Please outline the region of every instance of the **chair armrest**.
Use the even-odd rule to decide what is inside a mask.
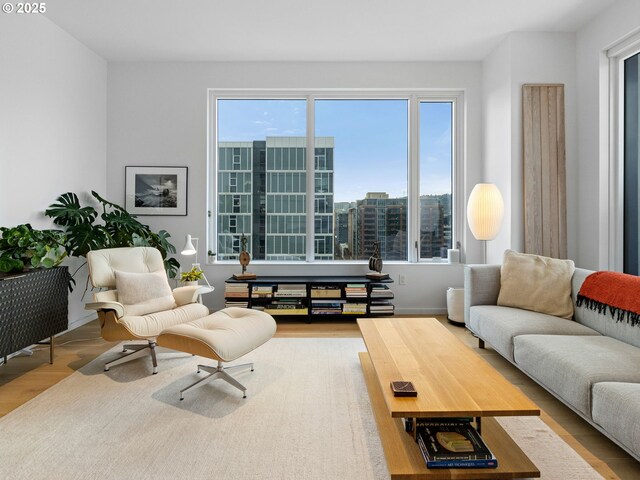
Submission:
[[[103,310],[111,310],[115,311],[117,318],[120,318],[124,316],[124,307],[121,303],[117,302],[109,301],[105,301],[101,302],[94,302],[85,304],[85,310],[97,310],[95,311]]]
[[[464,271],[464,295],[465,317],[465,323],[468,323],[470,310],[471,306],[478,305],[496,305],[501,287],[500,278],[500,265],[466,265]]]
[[[198,292],[201,286],[184,286],[176,288],[172,291],[177,306],[186,305],[192,303],[196,303],[198,300]]]

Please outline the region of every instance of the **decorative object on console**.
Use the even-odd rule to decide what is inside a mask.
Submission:
[[[374,250],[372,255],[369,259],[369,269],[374,271],[366,274],[367,278],[377,279],[377,280],[389,278],[389,274],[385,273],[382,273],[383,261],[380,254],[379,244],[377,241],[373,243]]]
[[[246,272],[246,268],[250,262],[251,258],[250,254],[247,251],[247,240],[246,236],[242,233],[241,240],[241,251],[239,255],[239,262],[242,268],[241,274],[234,274],[232,278],[239,280],[244,280],[253,279],[257,278],[257,275],[252,273]]]
[[[187,256],[195,255],[195,261],[192,265],[192,269],[186,274],[192,273],[192,275],[189,275],[189,281],[196,280],[196,281],[200,278],[204,279],[208,287],[213,290],[204,272],[200,267],[200,265],[198,262],[198,254],[197,249],[199,238],[193,237],[189,234],[186,237],[185,245],[180,254]],[[201,277],[195,278],[197,277],[196,272],[198,271],[201,273]],[[204,291],[201,293],[210,293]]]
[[[137,166],[126,166],[125,171],[125,183],[126,209],[133,214],[142,215],[166,215],[187,216],[187,167],[159,167]]]
[[[502,223],[504,212],[504,204],[502,196],[499,190],[495,184],[480,183],[475,185],[469,197],[467,207],[467,217],[469,228],[476,239],[483,241],[483,263],[486,263],[486,241],[494,239],[497,235],[500,229]]]

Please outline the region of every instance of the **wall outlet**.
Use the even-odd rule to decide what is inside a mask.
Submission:
[[[404,274],[400,274],[399,277],[399,285],[406,285],[406,279]]]

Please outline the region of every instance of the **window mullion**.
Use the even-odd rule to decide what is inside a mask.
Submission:
[[[420,226],[419,223],[420,216],[419,211],[420,182],[419,157],[419,99],[413,94],[409,99],[409,129],[408,136],[409,140],[408,151],[408,190],[407,235],[409,244],[408,247],[408,262],[419,262],[419,255],[418,251]]]
[[[309,94],[306,98],[307,103],[306,108],[307,117],[306,122],[307,133],[306,152],[306,209],[307,213],[306,218],[306,262],[313,262],[315,257],[315,227],[314,223],[315,211],[314,207],[315,203],[315,96]]]

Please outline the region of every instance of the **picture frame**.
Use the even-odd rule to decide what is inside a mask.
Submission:
[[[188,172],[188,167],[136,166],[125,166],[125,208],[130,213],[136,215],[187,216]]]

